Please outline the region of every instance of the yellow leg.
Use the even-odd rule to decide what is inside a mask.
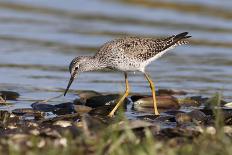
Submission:
[[[126,89],[124,94],[120,99],[116,105],[113,109],[109,114],[108,116],[111,117],[113,116],[115,112],[124,100],[128,95],[129,93],[129,85],[127,77],[127,73],[125,71],[124,73],[125,77]]]
[[[159,115],[158,108],[157,107],[157,103],[155,90],[155,86],[151,79],[150,78],[145,72],[144,74],[145,76],[150,85],[150,86],[152,93],[153,99],[154,109],[155,115]]]

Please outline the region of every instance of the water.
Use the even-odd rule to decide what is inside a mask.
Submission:
[[[0,5],[0,86],[1,90],[10,90],[19,92],[21,96],[14,106],[2,108],[28,107],[32,101],[47,98],[58,95],[66,88],[69,77],[68,66],[70,62],[75,56],[82,55],[93,55],[103,43],[112,39],[127,35],[131,35],[157,37],[165,36],[187,31],[193,36],[190,45],[182,46],[177,48],[149,66],[147,70],[154,80],[158,88],[168,88],[180,90],[185,90],[195,95],[202,95],[209,96],[216,92],[223,93],[226,99],[231,100],[232,84],[232,12],[231,10],[232,2],[225,0],[220,1],[212,0],[198,1],[194,0],[186,1],[181,0],[175,1],[155,1],[147,0],[143,1],[133,0],[108,1],[104,0],[68,0],[51,1],[43,0],[38,1],[26,0],[1,0]],[[91,72],[81,74],[73,84],[71,89],[76,90],[93,90],[101,92],[122,92],[124,89],[123,74],[116,72]],[[141,73],[131,73],[129,76],[132,92],[136,92],[149,93],[149,87]],[[74,95],[70,92],[67,97],[58,99],[60,102],[73,99]]]

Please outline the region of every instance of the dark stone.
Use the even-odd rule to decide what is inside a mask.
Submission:
[[[62,115],[75,113],[75,111],[74,104],[70,102],[66,102],[68,103],[63,103],[55,105],[54,104],[55,109],[53,111],[54,114],[58,115]]]
[[[11,91],[0,91],[0,96],[4,97],[3,98],[3,99],[8,100],[15,100],[20,96],[19,93]]]
[[[133,95],[129,98],[131,98],[132,102],[136,102],[138,100],[142,98],[150,97],[152,96],[144,95]]]
[[[157,91],[157,95],[186,95],[187,93],[188,92],[178,90],[166,89],[160,89]]]
[[[207,114],[206,116],[202,111],[196,110],[194,110],[188,113],[188,114],[192,119],[192,120],[204,123],[208,120]]]
[[[107,105],[108,106],[115,106],[116,102],[118,101],[121,96],[116,94],[109,94],[111,95],[106,95],[94,96],[86,100],[86,106],[88,106],[94,108],[101,106]],[[122,104],[122,106],[123,104],[125,108],[127,106],[125,105],[129,103],[129,100],[126,98]]]
[[[55,110],[55,106],[53,105],[48,104],[44,103],[34,102],[36,103],[31,104],[31,108],[32,106],[33,110],[36,110],[46,112],[53,112],[51,111]]]
[[[112,106],[102,106],[95,108],[90,111],[89,112],[90,115],[95,116],[106,116],[110,113],[113,108]]]

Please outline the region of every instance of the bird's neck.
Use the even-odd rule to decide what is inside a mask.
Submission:
[[[86,56],[84,57],[85,61],[83,65],[83,71],[90,71],[99,70],[105,68],[106,66],[102,63],[100,61],[97,57],[93,56]]]

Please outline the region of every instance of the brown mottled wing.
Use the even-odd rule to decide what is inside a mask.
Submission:
[[[124,40],[121,40],[120,48],[122,48],[125,53],[131,56],[133,55],[135,59],[136,58],[141,58],[146,60],[167,49],[173,46],[177,46],[179,45],[189,43],[185,40],[182,39],[188,38],[191,37],[186,35],[189,33],[185,32],[177,35],[174,35],[167,38],[161,39],[146,38],[142,38],[132,37],[124,38]]]

